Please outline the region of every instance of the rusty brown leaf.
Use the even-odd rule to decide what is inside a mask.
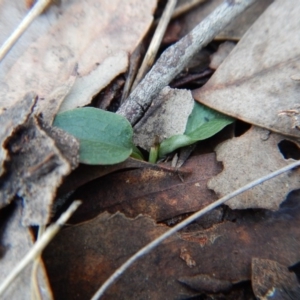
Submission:
[[[77,221],[89,218],[98,214],[98,213],[106,210],[112,213],[119,211],[130,217],[134,217],[140,214],[145,214],[150,216],[157,221],[162,221],[183,214],[195,211],[207,205],[216,199],[216,195],[206,188],[207,180],[221,171],[220,165],[216,163],[215,154],[206,154],[197,156],[191,157],[180,170],[177,171],[172,168],[152,165],[137,169],[120,172],[99,179],[85,185],[72,195],[72,199],[82,199],[83,203],[80,210],[75,213],[72,219]]]
[[[135,264],[108,290],[103,299],[115,299],[121,297],[125,299],[176,299],[180,297],[186,298],[206,291],[217,292],[233,284],[243,281],[251,280],[251,264],[253,258],[267,258],[276,261],[286,267],[294,264],[299,261],[300,234],[299,229],[300,216],[299,193],[295,193],[278,212],[257,211],[246,214],[239,212],[233,211],[224,215],[224,221],[205,230],[197,230],[193,224],[183,232],[176,234]],[[155,224],[153,220],[144,216],[140,216],[134,219],[128,219],[120,213],[113,215],[104,213],[91,220],[68,228],[58,234],[45,253],[44,257],[50,279],[56,299],[85,299],[90,297],[107,277],[129,257],[148,242],[166,231],[167,227]],[[189,285],[187,278],[198,278],[201,284],[197,293]],[[242,298],[232,298],[229,294],[227,299],[244,299]],[[179,282],[186,278],[185,285]],[[234,217],[234,222],[229,220]]]

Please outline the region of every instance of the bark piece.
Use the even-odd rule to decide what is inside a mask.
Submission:
[[[150,148],[156,144],[161,142],[165,139],[175,135],[184,134],[188,118],[192,111],[194,105],[194,101],[190,91],[173,89],[166,87],[161,92],[157,98],[153,101],[151,106],[147,111],[143,118],[134,128],[134,143],[144,149],[150,152]]]
[[[299,82],[292,80],[291,76],[295,74],[300,67],[300,62],[299,58],[300,46],[299,40],[294,38],[298,31],[300,24],[299,18],[300,10],[300,5],[296,5],[290,1],[279,0],[272,3],[248,31],[207,83],[201,88],[193,91],[193,95],[196,100],[212,108],[255,125],[287,135],[299,137],[300,131],[293,126],[293,121],[287,114],[280,114],[281,112],[294,109],[298,105],[300,88]]]
[[[0,231],[1,235],[0,254],[0,281],[2,282],[23,257],[24,257],[33,245],[32,237],[29,232],[29,229],[24,227],[21,225],[22,213],[22,206],[20,202],[16,202],[11,206],[0,211]],[[32,299],[32,277],[31,275],[32,267],[31,263],[14,281],[1,297],[2,300],[21,299]],[[43,300],[48,300],[53,299],[52,293],[44,267],[43,263],[40,259],[40,264],[38,268],[37,279],[39,286],[39,290]]]
[[[225,169],[219,174],[208,182],[208,187],[216,192],[221,197],[258,178],[272,172],[289,164],[293,160],[284,158],[280,151],[278,146],[281,141],[286,140],[286,137],[270,132],[268,130],[256,127],[252,127],[250,130],[240,137],[229,140],[216,147],[217,156],[217,160],[222,161]],[[300,169],[284,174],[277,177],[251,189],[229,201],[225,204],[234,209],[261,208],[276,210],[285,199],[288,193],[295,189],[300,188],[299,177]],[[300,146],[294,141],[294,145]]]

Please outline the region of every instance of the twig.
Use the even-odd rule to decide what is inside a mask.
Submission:
[[[148,48],[148,49],[141,66],[139,70],[134,83],[132,87],[133,90],[152,66],[157,54],[159,48],[167,27],[171,18],[177,2],[177,0],[168,0],[168,2],[166,6],[162,16],[155,31],[154,35]]]
[[[275,177],[296,167],[300,166],[300,161],[297,161],[269,174],[251,182],[218,200],[209,205],[203,209],[193,214],[188,218],[178,224],[148,244],[131,257],[109,277],[91,299],[92,300],[96,300],[100,298],[104,293],[117,279],[121,275],[135,262],[140,258],[151,251],[156,247],[163,241],[203,215],[234,197],[266,181]]]
[[[190,60],[200,49],[206,45],[238,15],[257,0],[227,0],[219,6],[206,18],[199,24],[187,35],[166,50],[141,82],[131,94],[126,101],[122,104],[117,113],[127,118],[132,125],[136,124],[151,104],[152,100],[157,96],[162,89],[170,83],[173,78],[181,72]]]
[[[37,300],[42,300],[43,298],[39,287],[38,278],[38,268],[40,267],[41,263],[41,255],[38,255],[35,259],[33,263],[31,275],[31,294],[32,300],[36,299]],[[44,225],[40,225],[38,231],[37,240],[41,238],[42,234],[45,232],[46,228],[46,226]]]
[[[67,210],[60,217],[56,222],[49,226],[41,237],[33,246],[25,256],[19,263],[11,272],[2,283],[0,286],[0,296],[2,294],[27,265],[39,255],[61,228],[75,211],[82,202],[77,200],[73,202]]]
[[[39,0],[33,7],[25,17],[19,25],[4,43],[1,47],[0,50],[0,62],[1,62],[8,52],[33,21],[40,15],[51,2],[53,0]]]

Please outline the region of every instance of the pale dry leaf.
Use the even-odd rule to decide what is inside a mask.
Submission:
[[[64,100],[60,108],[59,112],[61,112],[76,108],[77,107],[83,106],[91,102],[93,96],[100,92],[100,91],[109,84],[111,80],[119,74],[126,72],[128,65],[128,53],[124,51],[120,51],[113,54],[107,58],[98,66],[91,72],[85,76],[79,76],[70,92]]]
[[[134,140],[135,144],[149,151],[152,146],[156,143],[160,143],[165,139],[174,135],[183,134],[185,130],[188,118],[192,111],[194,105],[194,101],[189,90],[185,90],[173,89],[169,87],[165,87],[161,92],[158,97],[153,100],[152,104],[146,113],[139,123],[134,126]]]
[[[152,13],[156,6],[156,0],[142,2],[135,0],[110,0],[102,1],[90,0],[84,1],[76,0],[74,1],[61,1],[60,6],[53,5],[47,11],[31,24],[27,31],[17,43],[2,63],[0,69],[0,84],[1,88],[0,107],[14,104],[27,90],[34,90],[43,100],[38,103],[39,111],[44,113],[47,121],[52,119],[61,103],[62,99],[49,98],[51,93],[65,83],[71,75],[75,65],[78,64],[78,78],[73,87],[80,91],[80,82],[84,82],[80,96],[85,99],[85,103],[74,104],[75,106],[87,104],[91,99],[91,94],[100,90],[116,76],[126,69],[128,59],[123,52],[131,53],[148,29],[153,18]],[[0,21],[1,31],[1,43],[8,36],[17,22],[11,20],[12,18],[21,19],[25,14],[24,4],[17,0],[11,1],[1,1],[0,7],[1,15]],[[105,80],[101,79],[96,90],[95,85],[99,73],[103,73],[107,76]],[[93,86],[92,90],[82,78],[87,77]],[[48,109],[50,100],[57,102],[50,105],[52,110]],[[115,71],[108,72],[107,66]]]
[[[284,158],[279,149],[279,143],[287,138],[258,127],[253,127],[241,137],[234,138],[221,144],[216,148],[217,160],[223,162],[224,170],[218,175],[212,178],[208,183],[208,187],[216,192],[221,197],[222,197],[252,181],[287,165],[292,161]],[[292,173],[285,173],[279,176],[249,190],[226,203],[231,209],[263,208],[273,210],[277,210],[280,204],[285,200],[288,193],[295,189],[300,188],[299,175],[300,170],[297,170]]]
[[[70,173],[71,166],[58,149],[55,144],[54,140],[47,135],[40,127],[35,118],[32,115],[27,122],[21,127],[13,138],[7,143],[7,148],[10,154],[10,161],[7,165],[7,173],[2,178],[2,183],[0,189],[0,208],[10,203],[16,194],[24,200],[23,224],[27,226],[30,225],[46,225],[52,213],[51,209],[52,201],[55,196],[57,187],[61,184],[63,177]]]
[[[211,61],[209,67],[212,69],[216,70],[222,63],[233,49],[235,47],[235,43],[227,41],[221,44],[220,45],[218,49],[211,57]]]
[[[297,128],[293,128],[292,120],[286,115],[279,115],[279,112],[294,108],[299,103],[300,83],[290,78],[300,67],[299,55],[300,51],[300,40],[296,38],[300,27],[300,2],[278,0],[272,4],[268,8],[248,31],[207,83],[201,88],[194,91],[193,95],[196,100],[224,113],[265,128],[284,134],[299,137],[300,132]]]
[[[11,271],[26,254],[31,248],[33,244],[32,237],[29,232],[29,229],[24,227],[21,225],[22,213],[22,206],[20,202],[17,202],[13,205],[0,211],[0,229],[1,235],[0,258],[0,282],[3,282]],[[2,300],[20,299],[32,299],[31,288],[31,275],[32,265],[30,265],[16,278],[8,289],[4,293],[1,297]],[[43,300],[48,300],[53,299],[52,294],[42,260],[37,273],[37,280],[39,285],[39,289]]]
[[[7,149],[5,149],[5,141],[11,136],[18,126],[22,125],[28,118],[31,113],[34,106],[36,102],[36,94],[32,93],[28,93],[18,102],[13,106],[7,109],[5,108],[0,115],[0,124],[1,122],[0,131],[0,141],[1,145],[0,152],[0,176],[2,176],[5,171],[4,163],[7,158]]]

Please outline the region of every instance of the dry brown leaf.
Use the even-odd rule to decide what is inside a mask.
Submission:
[[[232,52],[214,74],[205,86],[194,91],[193,95],[196,100],[224,113],[262,127],[288,135],[299,137],[300,133],[299,129],[293,127],[293,121],[286,115],[279,115],[280,112],[292,109],[299,103],[299,82],[292,80],[291,76],[300,69],[299,55],[300,51],[300,41],[294,37],[298,34],[300,23],[300,2],[295,3],[291,1],[278,0],[270,6],[248,31]]]
[[[146,165],[142,168],[115,173],[99,179],[81,187],[79,190],[72,195],[72,199],[81,199],[83,202],[80,209],[73,215],[72,220],[78,222],[95,216],[104,211],[108,211],[114,213],[119,211],[130,217],[135,217],[141,214],[145,214],[158,221],[169,219],[182,214],[193,212],[203,207],[216,200],[215,194],[208,190],[206,186],[209,179],[213,176],[220,172],[221,168],[216,162],[214,154],[207,154],[191,157],[180,170],[176,171],[175,169],[162,166]]]
[[[0,206],[2,207],[10,203],[15,195],[22,197],[24,202],[23,223],[25,225],[47,224],[51,215],[51,205],[56,193],[56,190],[62,181],[63,177],[70,173],[71,166],[58,149],[55,144],[54,140],[47,135],[40,127],[35,117],[31,116],[27,122],[23,125],[9,142],[7,148],[10,154],[10,161],[7,165],[7,173],[1,178],[2,182],[0,197]],[[77,145],[76,158],[78,151],[78,143]]]
[[[270,132],[268,130],[253,126],[250,130],[240,137],[234,138],[223,143],[216,148],[217,156],[217,160],[222,161],[225,169],[218,175],[210,180],[208,184],[209,188],[214,190],[220,197],[224,196],[250,182],[287,165],[291,162],[291,159],[285,159],[281,153],[278,146],[281,141],[286,140],[286,137]],[[262,208],[274,210],[278,209],[281,202],[284,201],[289,192],[300,187],[299,178],[299,174],[300,170],[296,170],[290,173],[286,173],[264,183],[251,189],[229,201],[225,203],[233,209]]]
[[[0,73],[0,84],[1,88],[0,107],[7,107],[7,104],[12,105],[27,91],[34,90],[43,100],[38,103],[39,111],[43,113],[47,121],[51,120],[60,106],[62,99],[56,99],[50,98],[51,92],[64,85],[72,73],[74,66],[78,64],[78,77],[71,92],[73,98],[75,92],[79,92],[80,103],[69,104],[67,109],[86,104],[90,101],[92,96],[104,87],[116,76],[126,70],[128,60],[127,55],[132,52],[149,27],[152,20],[152,13],[156,5],[156,0],[152,0],[143,2],[132,0],[123,1],[119,0],[100,1],[92,0],[84,1],[77,0],[73,1],[63,1],[57,6],[53,5],[42,15],[37,18],[1,64]],[[11,1],[6,0],[1,2],[0,8],[1,44],[9,35],[26,13],[25,4],[17,0]],[[51,107],[48,105],[52,99]],[[100,79],[99,74],[103,75]],[[68,106],[65,102],[64,107]]]
[[[150,107],[140,122],[135,125],[134,130],[134,143],[144,149],[149,151],[151,147],[158,143],[160,143],[167,138],[176,135],[184,133],[188,117],[191,113],[194,105],[194,101],[189,90],[184,90],[172,89],[169,87],[165,87],[160,93],[158,97],[154,99]]]
[[[295,274],[290,272],[286,266],[282,265],[275,261],[267,259],[253,258],[252,261],[252,287],[254,292],[257,299],[269,299],[294,300],[299,299],[300,291],[300,287]]]
[[[299,193],[295,198],[278,212],[264,212],[235,216],[235,222],[225,221],[206,230],[195,230],[195,224],[185,232],[176,234],[150,253],[142,258],[122,275],[117,282],[108,289],[103,299],[171,299],[186,298],[195,295],[195,291],[178,282],[180,278],[190,278],[197,275],[203,279],[206,275],[219,280],[210,280],[210,290],[218,290],[225,281],[234,283],[251,279],[251,264],[252,258],[267,258],[274,260],[287,267],[299,261],[300,233],[299,229],[300,211]],[[87,299],[95,292],[108,276],[128,258],[148,242],[166,231],[167,227],[156,225],[151,218],[140,216],[135,219],[127,219],[122,214],[111,215],[104,213],[91,220],[65,229],[56,236],[44,253],[44,257],[53,291],[56,299]],[[183,248],[185,257],[190,259],[182,260]],[[195,261],[191,267],[189,261]],[[229,297],[225,299],[242,299]]]
[[[10,272],[27,253],[33,245],[32,237],[29,233],[29,230],[21,225],[22,213],[22,204],[17,202],[15,204],[0,211],[0,230],[1,234],[0,257],[0,283],[10,274]],[[1,297],[2,300],[20,299],[32,299],[32,285],[31,278],[32,264],[24,269],[22,273],[16,278],[8,289],[4,293]],[[52,294],[44,267],[42,261],[38,269],[37,276],[40,292],[43,300],[53,299]]]

